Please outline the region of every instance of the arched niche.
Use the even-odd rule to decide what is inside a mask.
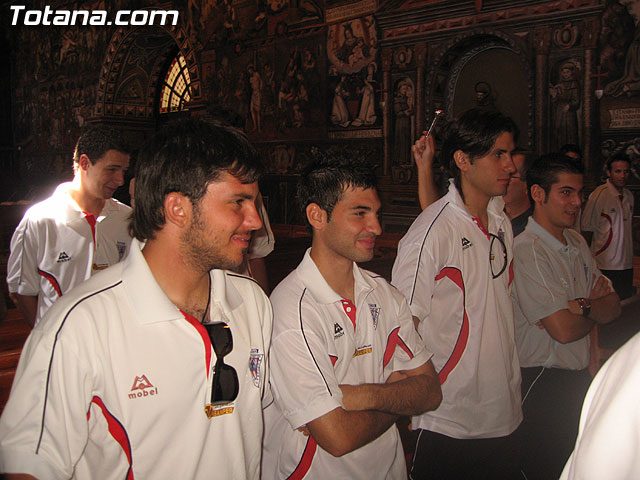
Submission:
[[[428,111],[433,111],[437,108],[443,108],[448,119],[452,119],[470,108],[496,109],[513,118],[520,130],[519,145],[531,149],[533,145],[534,93],[533,73],[529,62],[530,55],[524,49],[519,40],[503,32],[487,30],[471,30],[452,39],[434,54],[433,66],[424,84],[428,100]]]
[[[192,94],[192,104],[197,104],[202,101],[200,75],[195,52],[188,37],[181,26],[155,27],[146,26],[138,28],[120,28],[114,34],[107,49],[100,74],[98,88],[96,94],[95,121],[107,122],[111,120],[121,122],[126,118],[132,123],[154,129],[157,122],[157,106],[158,98],[167,68],[179,51],[184,55],[190,75]]]

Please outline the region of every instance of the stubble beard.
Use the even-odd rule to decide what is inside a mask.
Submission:
[[[198,211],[194,209],[194,216],[191,224],[188,230],[182,234],[181,241],[185,262],[193,269],[205,272],[215,269],[237,270],[242,264],[242,258],[237,263],[223,253],[221,248],[215,245],[215,237],[207,234],[205,226],[201,219]]]

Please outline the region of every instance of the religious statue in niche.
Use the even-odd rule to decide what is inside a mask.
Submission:
[[[261,103],[263,87],[263,82],[259,73],[253,65],[249,65],[247,70],[251,92],[249,108],[252,124],[252,130],[260,132],[262,130],[261,125]]]
[[[478,81],[474,87],[476,103],[476,108],[483,110],[489,111],[493,111],[497,110],[494,104],[495,100],[495,96],[490,84],[485,81]]]
[[[581,105],[580,96],[580,86],[577,78],[581,69],[578,60],[572,59],[561,62],[559,69],[559,78],[557,83],[549,86],[549,91],[553,107],[552,111],[553,127],[551,130],[551,144],[553,149],[558,149],[565,144],[580,144],[578,122],[578,111]]]
[[[341,24],[330,26],[328,34],[327,53],[330,63],[329,74],[333,97],[330,118],[331,124],[345,128],[350,126],[354,127],[371,126],[375,124],[378,118],[376,111],[377,72],[378,68],[374,60],[377,53],[377,34],[373,18],[369,16]]]
[[[296,47],[291,53],[283,74],[278,95],[278,129],[281,130],[285,128],[300,128],[306,125],[307,121],[307,116],[310,98],[309,95],[309,85],[311,78],[308,77],[309,71],[304,69],[304,62],[300,50]],[[307,57],[306,62],[315,64],[316,63]]]
[[[618,96],[624,95],[629,96],[635,96],[640,95],[640,23],[636,26],[634,36],[631,43],[628,48],[625,56],[624,71],[622,77],[607,84],[604,90],[605,95]]]
[[[411,162],[411,146],[414,133],[415,111],[414,102],[415,98],[413,82],[408,78],[403,78],[397,82],[394,93],[394,143],[393,143],[395,162],[397,164],[406,164]]]
[[[608,74],[608,79],[613,80],[620,77],[623,74],[625,62],[625,52],[634,38],[635,22],[633,16],[628,12],[627,8],[616,0],[607,0],[607,5],[601,21],[600,40],[600,65]]]

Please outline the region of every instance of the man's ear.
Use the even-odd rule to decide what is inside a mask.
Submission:
[[[177,192],[171,192],[165,196],[164,203],[165,221],[174,225],[180,228],[185,228],[190,224],[193,213],[193,206],[189,198]]]
[[[540,185],[536,184],[535,184],[531,186],[531,196],[534,202],[537,203],[543,203],[546,199],[546,195],[544,190]]]
[[[323,229],[327,223],[328,217],[327,212],[320,207],[317,203],[311,203],[305,208],[306,212],[307,218],[310,224],[314,229],[319,230]]]
[[[457,166],[461,172],[467,171],[471,163],[469,155],[465,153],[461,150],[456,150],[453,155],[454,160]]]
[[[86,154],[81,154],[77,162],[80,169],[86,172],[91,165],[91,162],[89,158]]]

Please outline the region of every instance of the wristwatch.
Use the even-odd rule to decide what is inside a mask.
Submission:
[[[591,311],[592,306],[591,303],[590,299],[581,297],[577,299],[578,303],[579,308],[580,307],[582,314],[583,317],[588,317]]]

